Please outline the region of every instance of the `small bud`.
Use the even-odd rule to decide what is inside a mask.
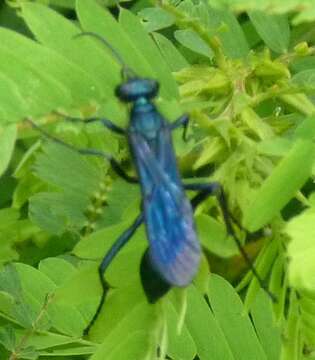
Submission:
[[[298,44],[294,47],[294,51],[297,55],[302,56],[307,56],[309,53],[309,47],[307,43],[308,42],[302,42]]]

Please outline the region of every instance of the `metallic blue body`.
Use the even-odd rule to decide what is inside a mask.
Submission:
[[[201,251],[199,242],[196,234],[191,203],[186,197],[178,170],[171,135],[171,128],[169,124],[157,110],[154,104],[150,101],[149,96],[143,96],[143,87],[141,81],[146,79],[137,79],[139,87],[133,85],[133,91],[138,93],[131,96],[133,102],[130,121],[127,133],[130,149],[134,159],[142,191],[143,201],[144,221],[149,242],[149,257],[153,267],[169,285],[182,287],[188,285],[196,274],[199,264]],[[151,88],[145,89],[151,94]]]

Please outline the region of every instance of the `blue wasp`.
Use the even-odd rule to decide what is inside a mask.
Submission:
[[[142,259],[140,271],[143,288],[149,301],[153,303],[166,293],[171,287],[184,287],[190,284],[198,271],[201,253],[201,247],[196,232],[193,214],[195,208],[208,197],[212,195],[217,197],[229,235],[233,236],[242,254],[248,263],[253,273],[264,288],[263,283],[234,233],[224,194],[219,183],[206,183],[184,184],[178,170],[172,139],[172,131],[182,127],[185,141],[189,119],[187,115],[183,115],[170,124],[160,113],[153,102],[159,91],[159,85],[157,81],[137,76],[123,61],[119,55],[106,40],[94,33],[84,32],[76,36],[91,36],[102,42],[109,49],[122,67],[122,77],[124,81],[116,89],[116,95],[122,102],[131,104],[130,121],[126,130],[105,119],[93,118],[85,120],[71,118],[72,121],[100,122],[107,128],[115,133],[127,137],[132,158],[136,168],[137,178],[132,177],[126,173],[112,155],[93,149],[78,149],[64,143],[40,128],[31,121],[33,126],[39,129],[47,137],[82,154],[100,156],[107,159],[116,173],[128,182],[140,184],[142,196],[142,207],[140,213],[135,219],[130,227],[123,232],[104,257],[99,267],[99,276],[103,291],[96,313],[85,331],[86,334],[95,321],[104,303],[106,294],[109,286],[104,278],[104,273],[114,258],[120,250],[131,238],[140,225],[144,223],[148,240],[149,246]],[[198,192],[190,201],[185,194],[185,190]]]

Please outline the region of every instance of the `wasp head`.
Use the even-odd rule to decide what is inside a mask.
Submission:
[[[134,77],[130,78],[116,88],[116,95],[121,101],[126,102],[133,102],[141,98],[150,99],[154,98],[157,94],[159,89],[159,85],[157,81],[150,79],[140,78]]]

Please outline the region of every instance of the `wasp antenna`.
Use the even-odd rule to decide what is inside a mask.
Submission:
[[[122,66],[122,76],[127,78],[128,79],[136,76],[134,72],[131,68],[129,68],[115,48],[104,38],[98,34],[93,32],[82,32],[80,33],[75,35],[74,38],[76,38],[84,36],[88,36],[93,37],[103,44],[106,48],[110,50],[112,54],[115,58],[118,63]]]

